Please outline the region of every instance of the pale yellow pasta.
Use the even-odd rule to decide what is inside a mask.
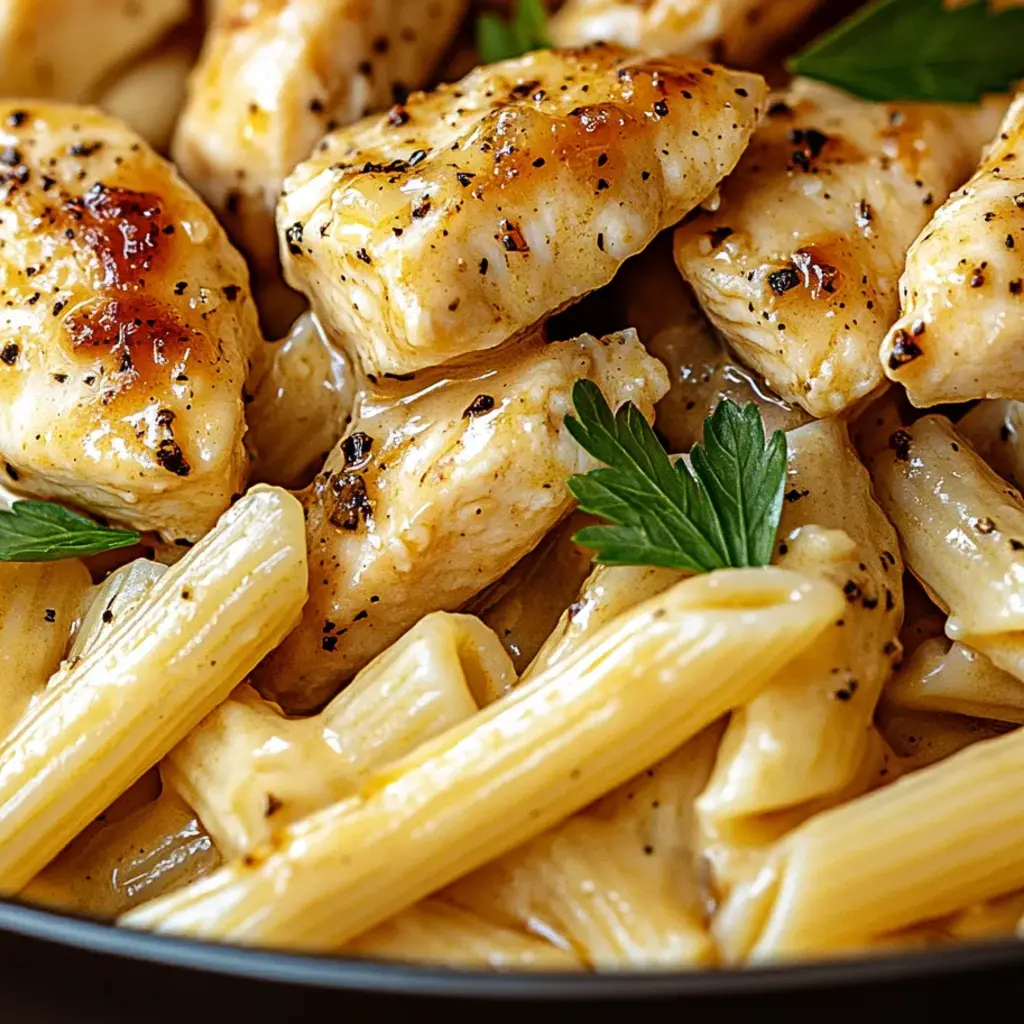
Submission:
[[[897,639],[902,619],[902,567],[896,535],[872,497],[869,476],[857,458],[843,422],[833,419],[809,424],[789,433],[789,471],[785,504],[777,547],[781,566],[829,580],[843,590],[847,600],[841,615],[813,645],[749,703],[733,713],[711,781],[697,803],[709,831],[725,829],[736,819],[792,807],[845,788],[864,761],[875,703],[899,653]]]
[[[130,616],[144,603],[152,589],[166,570],[167,566],[145,559],[137,559],[114,572],[101,584],[91,589],[87,595],[81,622],[69,649],[65,671],[69,671],[83,657],[105,641],[117,628],[122,620]]]
[[[986,656],[960,643],[951,643],[947,638],[934,638],[923,643],[906,662],[885,689],[885,699],[892,705],[913,710],[945,712],[1024,725],[1024,682],[993,664]]]
[[[120,818],[112,816],[120,800],[70,844],[20,892],[18,899],[109,921],[141,903],[193,881],[220,865],[221,856],[193,810],[170,788],[165,786],[159,794]]]
[[[226,867],[190,887],[131,912],[121,923],[164,931],[307,949],[333,949],[448,883],[530,839],[673,750],[731,708],[746,702],[780,666],[809,646],[842,607],[843,597],[833,586],[780,570],[753,569],[720,572],[688,579],[609,624],[571,657],[366,781],[359,794],[278,832],[273,849]]]
[[[465,967],[530,970],[578,970],[581,966],[579,958],[572,952],[524,932],[493,923],[478,915],[440,899],[430,898],[406,910],[361,936],[345,947],[343,952],[347,955],[440,964],[449,967]]]
[[[577,952],[588,966],[599,968],[677,968],[712,964],[716,956],[708,927],[708,915],[699,878],[693,800],[707,780],[722,732],[721,721],[705,730],[673,754],[550,831],[462,879],[445,891],[446,897],[500,923],[522,927]]]
[[[78,616],[81,603],[91,584],[89,572],[79,559],[45,563],[0,563],[0,739],[10,731],[34,698],[43,691],[48,679],[59,667]]]
[[[367,773],[412,751],[421,743],[474,714],[487,695],[509,687],[516,675],[496,636],[472,616],[433,613],[369,665],[319,715],[304,719],[287,719],[276,705],[264,700],[247,684],[208,716],[164,761],[164,775],[196,811],[226,857],[238,857],[269,841],[273,830],[299,819],[352,793]]]
[[[573,534],[601,520],[576,510],[549,533],[534,550],[521,560],[498,581],[467,604],[464,610],[480,614],[481,620],[493,629],[512,658],[518,672],[527,668],[558,624],[560,618],[575,600],[578,592],[591,570],[592,553],[573,542]]]
[[[662,593],[684,577],[682,571],[652,566],[597,566],[585,580],[575,601],[560,617],[555,627],[523,675],[521,681],[532,678],[565,661],[599,630],[620,615],[646,600]]]
[[[0,745],[0,893],[17,892],[88,823],[188,733],[296,623],[308,589],[302,506],[284,491],[257,487],[224,514],[216,527],[156,584],[145,603],[47,692]]]
[[[907,775],[887,787],[812,818],[781,841],[754,880],[735,889],[713,924],[721,948],[730,962],[803,956],[847,948],[880,934],[900,929],[1024,887],[1024,805],[1019,798],[1019,779],[1024,767],[1024,733],[1017,732],[976,744],[939,763]]]
[[[944,416],[928,415],[892,435],[889,448],[874,459],[872,475],[878,500],[898,531],[907,564],[938,604],[949,613],[946,634],[988,655],[998,666],[1024,679],[1024,508],[1020,494],[988,467]]]
[[[979,455],[1000,475],[1019,488],[1024,479],[1024,402],[1011,399],[982,400],[957,422],[957,430],[972,446]]]

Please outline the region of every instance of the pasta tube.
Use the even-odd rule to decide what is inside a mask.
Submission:
[[[800,956],[853,946],[881,933],[894,931],[1024,887],[1024,805],[1019,797],[1019,780],[1024,768],[1024,734],[1019,731],[972,746],[939,763],[906,776],[887,787],[814,817],[782,840],[754,881],[737,887],[716,918],[714,928],[720,947],[730,961]]]
[[[872,471],[878,499],[898,531],[908,565],[939,605],[951,614],[945,630],[950,637],[986,654],[1000,667],[1024,679],[1024,508],[1020,494],[992,471],[943,416],[929,415],[891,436],[890,449],[878,455]]]
[[[576,655],[366,781],[360,793],[277,833],[273,847],[121,918],[124,925],[314,950],[334,948],[461,876],[530,839],[668,753],[732,707],[747,701],[773,672],[812,643],[844,603],[835,587],[777,569],[721,571],[687,580],[600,630]]]
[[[1008,399],[982,400],[957,422],[957,430],[992,469],[1019,489],[1024,478],[1024,402]]]
[[[946,712],[1024,725],[1024,683],[1014,676],[998,668],[985,656],[962,644],[936,638],[922,644],[886,688],[885,697],[890,704],[913,710]]]
[[[699,878],[693,801],[708,778],[723,730],[719,721],[664,760],[553,829],[450,886],[445,897],[498,922],[522,927],[577,951],[589,966],[604,968],[662,968],[713,964],[715,957]]]
[[[484,967],[494,969],[544,970],[573,970],[582,967],[579,958],[572,952],[520,931],[493,923],[469,911],[436,898],[430,898],[406,910],[361,936],[344,948],[345,953],[366,957],[435,963],[450,967]]]
[[[112,920],[140,903],[187,884],[220,865],[222,859],[212,840],[190,807],[167,785],[159,795],[121,818],[111,818],[120,800],[100,818],[97,829],[87,829],[21,891],[19,899],[94,918]]]
[[[262,700],[250,686],[239,687],[232,698],[213,711],[164,761],[165,776],[196,811],[226,857],[239,857],[271,839],[271,831],[334,802],[354,791],[365,774],[412,751],[415,747],[475,713],[484,694],[509,688],[515,677],[509,658],[493,633],[472,616],[433,613],[369,665],[318,717],[287,720],[275,704]]]
[[[734,819],[776,811],[820,798],[845,787],[856,774],[865,757],[875,704],[900,650],[897,639],[902,619],[902,566],[896,534],[872,497],[869,476],[859,461],[842,422],[835,419],[811,423],[788,434],[790,462],[787,495],[780,532],[780,565],[837,583],[847,598],[843,612],[817,642],[732,717],[711,779],[697,805],[709,831],[725,829]]]
[[[0,745],[0,893],[16,893],[86,825],[189,732],[295,624],[306,596],[307,569],[302,508],[287,492],[263,487],[252,490],[224,515],[213,531],[160,579],[143,605],[48,691]]]
[[[0,563],[0,739],[11,730],[34,698],[43,691],[47,681],[60,665],[82,601],[91,585],[90,575],[83,562],[76,559],[47,563]]]
[[[134,613],[145,601],[152,589],[167,569],[166,565],[140,558],[116,570],[100,585],[93,589],[79,628],[68,652],[66,672],[88,653],[106,641],[123,619]]]
[[[575,601],[561,616],[557,624],[523,675],[521,682],[540,674],[571,656],[599,630],[617,617],[644,601],[662,593],[683,578],[684,573],[675,569],[645,566],[597,566],[585,580]]]
[[[511,656],[518,672],[528,667],[558,623],[566,608],[571,605],[591,570],[592,553],[572,541],[574,534],[585,527],[600,522],[597,518],[576,510],[549,533],[536,548],[522,559],[498,581],[467,604],[463,610],[479,614],[482,621],[494,630]]]

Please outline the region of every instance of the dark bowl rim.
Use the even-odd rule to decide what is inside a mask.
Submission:
[[[1012,939],[970,944],[957,947],[787,965],[714,971],[578,974],[476,971],[260,950],[126,930],[112,925],[0,899],[0,931],[102,955],[212,974],[312,988],[422,997],[490,999],[545,999],[572,1000],[716,997],[800,992],[831,987],[912,980],[1024,965],[1024,943]]]

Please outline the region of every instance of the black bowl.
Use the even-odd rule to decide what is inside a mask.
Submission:
[[[989,1001],[1001,993],[1016,993],[1023,987],[1024,943],[1009,941],[911,953],[775,967],[712,972],[622,973],[596,975],[504,974],[419,967],[363,960],[296,955],[148,935],[0,900],[0,979],[4,1021],[181,1021],[186,1006],[227,1007],[231,1021],[327,1010],[419,1013],[428,999],[432,1009],[479,1011],[490,1004],[518,1001],[553,1010],[557,1004],[587,1003],[586,1014],[664,1018],[683,1010],[700,1012],[700,1020],[733,1019],[746,1012],[799,1013],[895,1012],[901,1006],[919,1013],[926,1007],[949,1007],[950,1001],[966,994]]]

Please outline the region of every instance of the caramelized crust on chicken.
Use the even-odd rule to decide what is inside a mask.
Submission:
[[[557,46],[577,46],[597,41],[615,42],[655,55],[688,53],[743,66],[756,61],[778,40],[795,28],[822,0],[568,0],[551,19],[551,34]]]
[[[380,381],[375,391],[365,396],[350,433],[333,451],[322,472],[302,497],[307,510],[311,594],[300,625],[258,668],[254,677],[262,693],[292,713],[319,707],[372,658],[430,611],[458,609],[466,600],[496,580],[532,548],[572,506],[565,478],[596,465],[563,427],[574,381],[583,377],[596,381],[613,407],[632,399],[648,417],[666,387],[665,373],[630,332],[599,340],[590,336],[548,345],[536,337],[475,363],[418,374],[410,381]]]
[[[86,107],[0,103],[0,455],[19,489],[36,496],[63,499],[117,521],[173,539],[195,540],[207,531],[242,488],[248,461],[244,449],[243,385],[261,344],[244,264],[209,211],[167,164],[121,123]]]
[[[1013,104],[997,136],[971,180],[940,209],[911,248],[900,287],[903,314],[887,336],[880,352],[886,375],[905,386],[912,404],[922,406],[987,397],[1024,398],[1024,93]]]
[[[454,35],[467,6],[464,0],[223,0],[216,7],[201,59],[193,74],[187,105],[179,121],[172,154],[184,174],[214,208],[251,261],[259,280],[279,273],[273,213],[283,178],[307,155],[324,132],[386,107],[423,84]]]
[[[758,371],[781,396],[820,418],[841,412],[876,389],[884,379],[877,357],[878,346],[898,313],[897,284],[909,246],[938,204],[970,173],[980,147],[973,129],[990,115],[985,111],[866,103],[824,86],[798,81],[791,91],[772,105],[767,123],[758,131],[737,170],[723,185],[720,203],[683,225],[676,234],[676,262],[710,317],[746,363]]]
[[[354,339],[367,370],[403,373],[493,347],[611,279],[620,264],[703,199],[735,164],[757,122],[765,94],[763,79],[686,59],[652,61],[609,45],[578,51],[544,51],[476,70],[459,83],[411,97],[406,106],[330,134],[288,180],[277,214],[286,279],[306,294],[325,322],[341,325]]]
[[[188,18],[191,6],[188,0],[7,0],[0,0],[0,95],[52,98],[69,101],[95,100],[95,91],[105,77],[153,44],[172,27]]]

